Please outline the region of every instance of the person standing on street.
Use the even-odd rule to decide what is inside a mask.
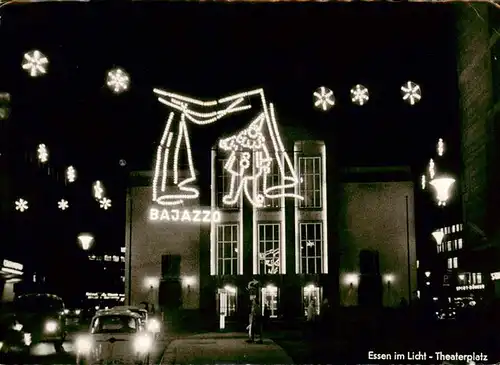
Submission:
[[[256,333],[259,337],[258,343],[263,343],[262,336],[262,310],[260,306],[257,297],[252,302],[250,317],[249,339],[246,341],[249,343],[254,343]]]

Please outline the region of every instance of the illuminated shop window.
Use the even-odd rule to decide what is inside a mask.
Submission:
[[[238,237],[239,239],[238,228],[239,228],[237,224],[229,224],[225,225],[217,225],[217,250],[218,254],[217,261],[218,275],[238,275]]]
[[[227,316],[231,316],[235,314],[236,310],[237,296],[237,288],[232,286],[227,285],[223,288],[219,288],[217,292],[217,305],[219,314],[223,314]]]
[[[276,224],[258,224],[259,240],[259,274],[280,274],[280,223]]]
[[[315,223],[300,223],[300,273],[305,274],[318,274],[322,272],[322,222],[317,222]]]
[[[263,315],[266,305],[270,311],[270,317],[273,318],[277,317],[278,311],[278,288],[273,285],[268,285],[261,289],[261,305]]]
[[[305,199],[300,200],[299,207],[302,208],[315,208],[319,209],[322,208],[322,184],[321,157],[299,157],[299,194]]]
[[[316,313],[319,314],[321,303],[321,288],[314,285],[309,285],[303,288],[303,303],[304,313],[307,318],[307,315],[308,307],[313,299],[315,303]]]

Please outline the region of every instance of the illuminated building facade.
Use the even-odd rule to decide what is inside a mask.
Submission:
[[[339,216],[340,248],[340,305],[345,306],[380,307],[398,307],[403,297],[409,304],[417,289],[417,263],[415,239],[414,190],[410,169],[403,167],[388,167],[384,168],[352,168],[345,171],[343,175]]]
[[[328,255],[326,163],[326,147],[323,141],[296,141],[293,147],[293,166],[299,178],[293,192],[304,199],[286,199],[284,195],[273,199],[266,199],[264,205],[246,205],[242,194],[231,206],[225,203],[224,198],[232,195],[231,189],[233,185],[237,185],[240,181],[232,181],[232,177],[225,168],[228,162],[227,154],[219,149],[212,150],[212,209],[221,211],[221,221],[211,223],[210,232],[210,267],[212,298],[217,313],[225,314],[229,319],[247,316],[250,303],[247,285],[251,279],[256,279],[261,287],[259,294],[261,303],[268,306],[272,317],[294,317],[301,316],[312,297],[319,304],[325,294],[324,287],[331,289],[328,260]],[[284,186],[284,177],[279,173],[280,164],[274,163],[267,177],[267,186]],[[254,194],[258,195],[259,191],[255,188]]]

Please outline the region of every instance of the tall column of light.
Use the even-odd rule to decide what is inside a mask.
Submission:
[[[217,256],[216,258],[217,250],[217,241],[216,243],[217,234],[216,230],[217,228],[215,222],[211,219],[210,228],[210,275],[217,275]],[[217,185],[216,171],[217,153],[214,147],[211,151],[211,206],[212,210],[217,209],[217,196],[216,192],[219,187]]]
[[[286,189],[282,188],[282,196],[280,199],[281,214],[280,231],[280,255],[281,273],[282,275],[286,274],[286,241],[287,243],[286,236],[286,207],[285,190]],[[282,186],[283,184],[283,177],[280,176]],[[281,159],[284,164],[284,158],[282,154]]]
[[[244,222],[243,217],[244,219],[243,210],[243,195],[245,194],[240,194],[239,201],[239,222],[238,227],[239,225],[238,231],[239,235],[238,246],[238,273],[239,275],[243,275],[244,271],[244,248],[243,242],[244,238],[243,229]]]
[[[323,231],[322,243],[323,245],[322,249],[323,261],[323,273],[328,275],[328,235],[327,224],[328,226],[327,217],[327,170],[326,157],[327,159],[326,150],[326,146],[324,143],[321,149],[321,155],[322,169],[321,173],[322,195],[322,217],[323,225],[322,223]]]
[[[259,233],[258,226],[258,208],[252,203],[252,272],[254,275],[259,274],[259,262],[260,257],[259,246],[259,236],[258,238]],[[258,192],[258,184],[254,183],[252,186],[252,192],[253,196],[257,196]],[[256,173],[256,167],[254,163],[252,170],[253,177]],[[253,156],[254,161],[257,155],[254,151]],[[261,274],[266,274],[265,273],[260,273]],[[264,204],[265,207],[265,201]]]
[[[298,274],[300,273],[300,253],[301,255],[300,246],[299,218],[298,216],[299,208],[299,200],[294,198],[294,218],[295,240],[295,273]],[[300,169],[298,165],[298,148],[296,144],[294,144],[294,167],[297,172],[299,180],[299,184],[296,184],[294,188],[295,195],[299,195],[300,191],[299,192],[299,187],[301,183]]]

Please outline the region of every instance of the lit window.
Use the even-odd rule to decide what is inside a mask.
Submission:
[[[112,259],[110,255],[105,255],[104,257],[104,261],[111,261],[111,259]]]
[[[217,199],[218,207],[226,209],[235,209],[239,208],[240,204],[240,199],[237,200],[236,203],[230,206],[223,203],[223,197],[227,195],[230,191],[232,175],[227,171],[224,167],[228,160],[227,158],[225,159],[218,159],[217,170]],[[236,181],[234,188],[238,186],[239,182],[240,181]],[[235,164],[239,162],[236,161]]]
[[[236,275],[238,272],[238,225],[234,224],[227,225],[217,225],[217,239],[218,265],[218,275]]]
[[[455,257],[453,259],[453,268],[458,268],[458,259],[459,258]]]
[[[120,260],[121,262],[125,262],[125,257],[124,256],[120,256]]]
[[[459,224],[459,230],[462,231],[463,229],[463,224]]]
[[[218,310],[219,314],[223,314],[227,316],[235,315],[236,310],[237,288],[228,286],[222,289],[218,289],[217,294],[217,300]]]
[[[447,252],[452,251],[452,243],[451,241],[447,241],[447,251],[449,251]]]
[[[452,258],[448,258],[447,263],[447,267],[448,269],[452,269],[453,267],[453,262]]]
[[[273,162],[270,167],[270,174],[267,174],[266,179],[267,187],[279,186],[282,185],[281,179],[281,175],[279,172],[279,167],[277,162]],[[279,208],[281,205],[281,198],[273,198],[275,199],[266,198],[264,202],[264,208]],[[263,184],[259,184],[258,193],[263,193]]]
[[[121,276],[121,281],[124,282],[125,282],[125,276]]]
[[[459,238],[458,241],[458,249],[462,249],[463,247],[463,242],[462,238]]]
[[[416,263],[418,269],[419,267],[419,260],[416,260]]]
[[[299,193],[304,199],[300,201],[300,208],[322,208],[322,189],[321,178],[322,174],[321,167],[321,157],[299,157]]]
[[[437,252],[440,253],[441,251],[441,245],[437,245]]]
[[[259,238],[259,274],[280,274],[280,223],[276,224],[258,224]]]
[[[482,284],[482,274],[480,273],[472,273],[472,280],[471,284],[475,285]]]
[[[119,261],[119,257],[117,256],[113,256],[113,260],[114,262],[118,262]]]
[[[452,233],[454,233],[456,228],[456,227],[454,224],[452,227]]]
[[[125,253],[126,249],[125,247],[121,247],[121,253]]]
[[[266,307],[270,310],[270,318],[277,317],[278,305],[278,288],[273,285],[269,285],[261,289],[261,298],[262,308],[263,314]]]
[[[305,274],[317,274],[322,273],[322,222],[316,223],[300,223],[300,273]]]
[[[308,307],[311,301],[314,300],[316,309],[316,313],[319,314],[320,307],[321,301],[321,288],[317,287],[313,285],[309,285],[303,288],[303,299],[304,313],[307,318],[307,313]]]

